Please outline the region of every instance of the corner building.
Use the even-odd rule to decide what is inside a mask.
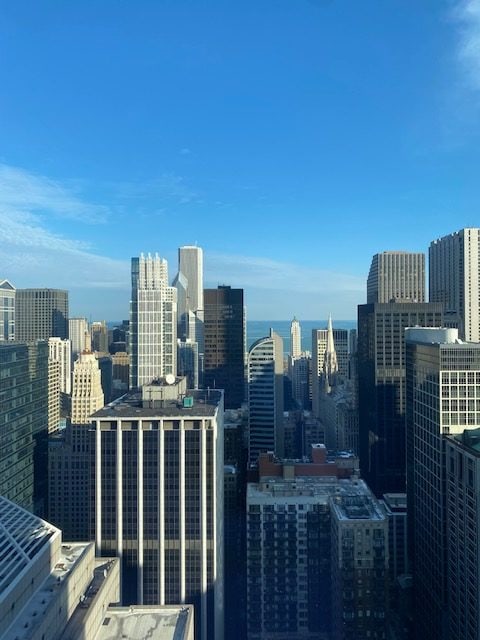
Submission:
[[[170,377],[155,384],[145,385],[141,391],[131,392],[91,416],[95,426],[95,478],[95,532],[97,548],[102,555],[118,555],[121,559],[122,604],[194,604],[196,636],[197,640],[223,640],[223,395],[221,391],[187,391],[185,378],[177,378],[174,383]]]

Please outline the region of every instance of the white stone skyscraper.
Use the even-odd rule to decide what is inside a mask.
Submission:
[[[425,255],[421,253],[414,253],[402,251],[386,251],[373,255],[367,282],[367,303],[412,302],[425,302]]]
[[[86,349],[86,334],[89,334],[89,328],[87,319],[82,317],[76,318],[69,318],[69,338],[71,342],[72,359],[75,360],[79,353],[80,353]]]
[[[302,349],[301,348],[301,327],[299,322],[295,316],[291,322],[290,329],[290,354],[291,358],[296,358],[300,357]]]
[[[57,337],[53,337],[48,339],[49,353],[49,359],[58,362],[59,366],[59,376],[60,392],[64,394],[70,395],[71,391],[71,342],[69,339],[63,340]]]
[[[334,381],[339,369],[338,364],[337,354],[336,354],[331,315],[330,315],[328,320],[327,333],[327,343],[324,356],[323,371],[325,390],[327,392],[331,391],[331,386]]]
[[[72,394],[72,424],[77,425],[81,425],[88,424],[90,416],[104,406],[104,396],[101,381],[101,374],[98,361],[94,354],[90,352],[82,352],[74,364]]]
[[[456,232],[433,241],[429,249],[429,287],[430,301],[444,303],[445,321],[448,326],[458,326],[460,337],[468,341],[480,342],[480,228],[465,228]]]
[[[170,374],[176,375],[177,301],[177,288],[168,285],[168,268],[167,261],[156,254],[154,256],[141,254],[140,258],[132,258],[132,293],[130,313],[130,387],[135,388],[151,382],[155,379]]]

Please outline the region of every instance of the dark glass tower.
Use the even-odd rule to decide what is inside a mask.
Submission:
[[[440,303],[377,303],[358,306],[358,369],[360,466],[362,474],[369,486],[379,498],[387,492],[404,492],[406,475],[405,424],[405,351],[404,332],[407,327],[442,327],[443,307]]]
[[[205,347],[204,372],[204,387],[224,389],[225,409],[235,409],[240,407],[245,398],[245,337],[244,294],[243,289],[233,289],[229,286],[220,286],[216,289],[204,289],[204,325]]]
[[[25,508],[43,516],[46,504],[48,480],[47,476],[48,418],[48,342],[39,342],[27,344],[10,341],[0,343],[0,494]]]

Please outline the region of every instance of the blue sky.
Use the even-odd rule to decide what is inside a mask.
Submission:
[[[250,319],[325,318],[330,311],[337,318],[352,319],[365,296],[365,280],[372,254],[386,249],[427,250],[430,240],[465,226],[479,226],[480,158],[480,0],[260,0],[196,2],[192,0],[31,2],[19,0],[0,6],[0,277],[7,277],[16,285],[70,288],[71,314],[111,319],[128,318],[129,258],[153,250],[167,258],[174,278],[177,246],[197,242],[205,250],[206,284],[244,286]]]

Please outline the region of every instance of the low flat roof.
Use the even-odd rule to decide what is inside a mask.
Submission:
[[[154,606],[110,607],[107,611],[102,625],[94,640],[116,640],[120,638],[124,640],[139,640],[145,638],[152,640],[183,640],[193,622],[188,620],[193,616],[193,605],[171,606]]]

